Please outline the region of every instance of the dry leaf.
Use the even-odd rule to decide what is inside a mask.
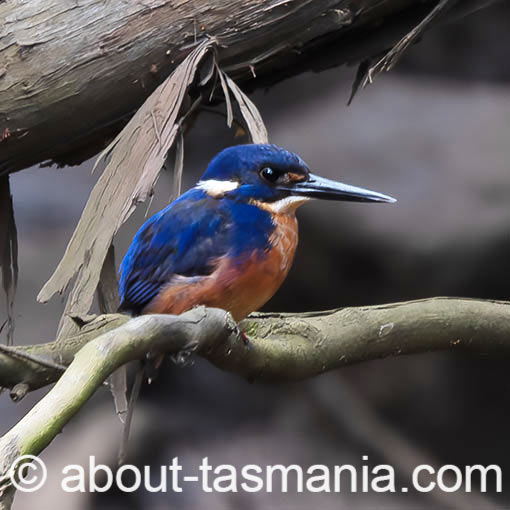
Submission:
[[[371,63],[371,59],[366,59],[359,63],[356,73],[351,89],[351,93],[346,106],[350,106],[359,89],[366,77]]]
[[[424,19],[410,31],[400,40],[374,65],[369,68],[363,81],[363,87],[373,82],[376,75],[381,72],[390,71],[400,59],[409,46],[417,40],[430,25],[434,21],[444,12],[458,2],[458,0],[440,0]]]
[[[227,85],[225,77],[225,73],[217,66],[217,71],[220,78],[220,81],[224,96],[226,105],[227,115],[227,125],[229,128],[232,126],[233,118],[233,113],[228,86]]]
[[[145,372],[145,367],[142,362],[138,362],[134,381],[132,386],[126,413],[118,455],[118,465],[120,466],[124,464],[127,456],[127,451],[132,421],[136,404],[138,399]]]
[[[255,105],[242,91],[229,76],[225,74],[220,69],[220,76],[223,73],[226,81],[238,104],[242,115],[247,125],[253,143],[268,143],[268,133],[259,111]]]
[[[97,288],[98,301],[100,312],[104,314],[116,312],[119,306],[118,282],[116,271],[114,246],[112,244],[109,249],[101,271],[99,284]],[[113,397],[116,412],[121,422],[124,422],[124,417],[127,411],[128,406],[127,397],[127,366],[122,366],[115,371],[108,379],[108,385]]]
[[[68,298],[60,325],[58,339],[64,338],[76,332],[78,326],[68,318],[85,314],[90,310],[95,292],[100,280],[100,271],[114,236],[133,211],[136,205],[149,197],[166,159],[169,150],[177,139],[176,161],[174,167],[175,190],[180,190],[183,161],[183,143],[181,126],[187,115],[198,104],[198,99],[191,107],[187,91],[194,81],[199,67],[214,44],[214,40],[207,40],[197,46],[175,70],[169,78],[155,90],[121,132],[97,159],[96,166],[100,160],[107,161],[104,171],[92,191],[84,211],[60,263],[52,276],[39,293],[38,300],[44,302],[56,293],[63,293],[72,278],[77,277]],[[232,107],[228,89],[232,91],[254,143],[267,143],[267,131],[258,110],[254,104],[229,77],[222,72],[214,61],[206,60],[205,76],[199,83],[203,85],[214,77],[213,69],[219,74],[227,106],[227,122],[232,123]]]
[[[200,63],[213,44],[213,40],[207,40],[197,46],[175,70],[149,97],[121,132],[101,155],[97,161],[109,157],[103,173],[92,191],[83,213],[57,269],[38,295],[38,301],[46,302],[56,293],[63,293],[72,278],[77,274],[75,283],[67,301],[63,319],[60,326],[59,338],[64,337],[76,330],[70,321],[66,320],[68,315],[86,313],[90,309],[100,276],[100,271],[114,235],[131,214],[137,203],[142,202],[150,195],[165,160],[167,152],[172,145],[179,128],[179,119],[186,114],[183,108],[189,86],[193,81]]]
[[[122,366],[115,371],[108,379],[108,386],[112,394],[116,413],[122,423],[125,423],[125,417],[128,411],[127,388],[127,366]]]
[[[0,180],[0,264],[2,271],[2,284],[6,296],[7,308],[7,345],[13,345],[14,323],[14,300],[17,286],[18,270],[18,255],[17,236],[12,197],[10,190],[9,176],[3,176]]]
[[[182,177],[184,161],[184,137],[181,129],[176,139],[176,147],[175,162],[173,172],[173,188],[170,200],[171,202],[181,195],[181,189]]]
[[[112,313],[116,313],[120,305],[120,301],[118,291],[118,283],[115,260],[115,251],[112,243],[108,251],[101,270],[99,283],[97,289],[99,309],[101,313],[105,314]]]

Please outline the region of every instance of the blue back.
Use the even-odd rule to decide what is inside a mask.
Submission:
[[[214,199],[201,190],[194,188],[181,195],[178,199],[146,221],[138,231],[120,267],[121,274],[120,283],[121,309],[137,314],[144,308],[175,275],[191,277],[208,275],[214,270],[213,265],[217,258],[227,255],[240,262],[256,251],[261,257],[269,247],[269,238],[275,227],[268,212],[253,205],[234,199]]]

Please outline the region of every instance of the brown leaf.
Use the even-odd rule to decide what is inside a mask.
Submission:
[[[119,307],[118,283],[116,271],[114,247],[112,243],[109,249],[101,270],[100,279],[97,289],[97,295],[100,312],[104,314],[111,313],[115,313]],[[127,399],[127,366],[120,366],[108,379],[108,385],[113,397],[116,412],[120,420],[124,423],[124,417],[127,411],[128,404]]]
[[[127,387],[127,366],[120,366],[108,379],[108,386],[113,397],[115,409],[117,415],[122,423],[125,423],[125,417],[128,410]]]
[[[179,197],[181,193],[181,189],[182,177],[184,161],[184,137],[181,129],[176,139],[176,148],[175,161],[173,171],[173,187],[171,196],[169,201],[172,201]]]
[[[255,105],[234,82],[231,78],[220,70],[220,76],[223,73],[224,77],[238,104],[247,126],[253,143],[268,143],[268,133],[259,111]]]
[[[227,125],[229,128],[232,126],[233,118],[233,113],[232,106],[230,98],[229,90],[226,82],[225,75],[221,69],[217,65],[217,72],[219,76],[221,85],[223,92],[225,100],[227,113]]]
[[[366,59],[359,63],[356,73],[351,89],[351,93],[346,106],[350,106],[359,89],[366,77],[370,67],[371,59]]]
[[[118,465],[120,466],[124,464],[127,456],[127,451],[132,421],[136,404],[138,399],[145,372],[144,363],[139,362],[136,370],[135,379],[132,386],[129,400],[127,407],[120,446],[118,454]]]
[[[14,215],[12,196],[10,190],[9,176],[4,176],[0,178],[0,264],[2,271],[2,284],[6,296],[7,308],[7,344],[12,346],[15,322],[14,319],[14,301],[17,287],[18,269],[18,264],[17,260],[18,256],[17,233]]]
[[[81,218],[68,245],[65,253],[55,272],[39,293],[38,300],[46,303],[55,293],[63,293],[73,276],[77,275],[73,288],[67,301],[63,319],[70,314],[86,313],[90,309],[95,291],[99,281],[101,269],[114,235],[131,214],[137,203],[142,202],[149,196],[158,177],[168,151],[171,147],[179,129],[180,118],[184,116],[188,89],[195,76],[198,66],[213,44],[213,40],[207,40],[198,45],[175,70],[149,97],[121,132],[98,158],[98,162],[108,158],[105,169],[92,191]],[[74,329],[69,321],[61,321],[59,339],[71,333]]]
[[[115,251],[112,243],[108,251],[101,270],[99,283],[97,289],[99,308],[101,313],[105,314],[112,313],[116,313],[120,305],[120,301],[118,291],[118,284],[115,260]]]

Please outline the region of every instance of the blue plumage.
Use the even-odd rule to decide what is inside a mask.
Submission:
[[[252,205],[235,201],[218,200],[208,196],[204,191],[193,188],[145,222],[136,235],[120,267],[121,276],[120,283],[121,309],[137,314],[157,295],[161,288],[168,284],[174,276],[205,276],[213,272],[215,260],[226,255],[242,261],[243,255],[248,256],[258,250],[261,256],[268,247],[268,241],[274,227],[269,213]]]
[[[284,171],[300,170],[309,171],[308,167],[304,161],[296,154],[275,145],[269,144],[250,144],[248,145],[240,145],[227,148],[216,155],[211,161],[201,179],[203,181],[211,179],[224,180],[241,180],[245,183],[250,183],[255,186],[261,191],[269,191],[269,188],[262,186],[257,174],[252,170],[261,168],[265,165]]]

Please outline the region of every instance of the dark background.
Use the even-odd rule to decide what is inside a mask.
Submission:
[[[392,74],[378,76],[374,85],[359,93],[351,107],[346,106],[355,69],[344,68],[303,75],[252,95],[267,124],[271,141],[299,153],[316,173],[398,197],[397,205],[309,203],[299,211],[301,240],[292,272],[277,295],[266,305],[265,310],[300,311],[407,300],[440,295],[508,299],[510,275],[510,5],[507,1],[453,24],[437,28],[411,49]],[[316,504],[322,509],[488,508],[493,501],[510,508],[510,388],[507,359],[463,354],[435,353],[363,363],[304,382],[274,385],[250,384],[198,360],[191,368],[178,368],[167,362],[158,380],[144,388],[136,414],[129,461],[159,466],[178,456],[189,472],[197,470],[201,458],[208,455],[212,464],[315,464],[393,464],[403,485],[409,484],[409,469],[419,464],[499,464],[503,469],[504,494],[495,495],[492,484],[485,501],[456,494],[390,494],[364,493],[318,494],[274,493],[206,495],[197,487],[188,485],[183,494],[152,494],[64,495],[57,487],[60,469],[69,463],[86,464],[91,453],[100,462],[115,464],[120,428],[107,390],[100,391],[41,457],[50,464],[50,483],[36,495],[17,495],[16,508],[129,508],[308,509]],[[79,167],[30,169],[11,176],[20,246],[20,277],[16,308],[16,342],[31,343],[53,338],[63,305],[57,298],[47,305],[36,304],[35,296],[58,263],[95,181],[91,161]],[[234,142],[221,117],[204,113],[185,141],[184,189],[194,184],[215,152]],[[39,392],[14,405],[4,393],[0,398],[0,424],[2,432],[16,422],[44,392]],[[119,260],[146,213],[142,204],[115,241]],[[150,212],[163,208],[170,193],[170,175],[161,176]]]

